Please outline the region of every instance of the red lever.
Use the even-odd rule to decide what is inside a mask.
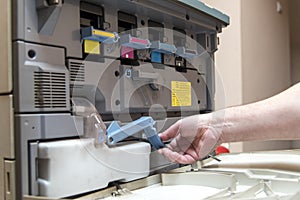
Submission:
[[[215,151],[216,152],[216,156],[217,155],[225,153],[230,153],[229,149],[223,146],[218,146]]]

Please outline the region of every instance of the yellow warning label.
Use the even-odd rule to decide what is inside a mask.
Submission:
[[[190,106],[192,105],[191,94],[191,82],[185,82],[175,81],[171,81],[172,99],[172,105],[173,107],[178,106]]]
[[[90,54],[100,54],[100,43],[98,41],[88,40],[84,40],[84,52]]]

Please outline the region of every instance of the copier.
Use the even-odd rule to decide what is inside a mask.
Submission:
[[[34,197],[59,198],[71,198],[103,189],[115,184],[122,184],[149,177],[181,166],[171,163],[157,153],[158,133],[166,129],[181,117],[214,111],[215,75],[214,56],[219,44],[218,34],[229,24],[229,16],[197,0],[19,0],[3,1],[3,8],[7,13],[7,32],[11,65],[7,71],[11,80],[11,89],[1,92],[1,104],[5,98],[9,116],[9,123],[3,123],[3,127],[8,125],[9,133],[4,131],[4,135],[9,134],[10,154],[1,154],[1,187],[0,195],[8,199],[18,199]],[[117,131],[116,135],[109,135],[110,131]]]

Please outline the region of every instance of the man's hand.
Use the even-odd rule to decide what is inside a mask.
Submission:
[[[207,114],[205,115],[197,115],[185,118],[178,121],[174,124],[168,129],[159,135],[162,140],[165,141],[171,140],[170,144],[165,148],[159,150],[158,152],[165,156],[168,159],[173,162],[184,164],[190,164],[206,156],[212,151],[219,141],[221,133],[221,128],[213,127],[210,123],[212,120],[212,115]]]

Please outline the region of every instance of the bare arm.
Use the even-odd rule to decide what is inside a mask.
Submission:
[[[181,119],[164,132],[160,134],[161,140],[172,140],[168,148],[164,148],[158,151],[170,160],[175,162],[187,164],[195,161],[206,156],[217,145],[226,142],[251,141],[260,140],[285,140],[300,139],[300,82],[284,92],[262,101],[246,105],[233,107],[203,115],[196,115]]]
[[[247,105],[229,108],[224,110],[224,117],[223,126],[222,133],[220,138],[221,142],[253,141],[256,140],[283,140],[300,139],[300,84],[297,84],[281,93],[268,99]]]

